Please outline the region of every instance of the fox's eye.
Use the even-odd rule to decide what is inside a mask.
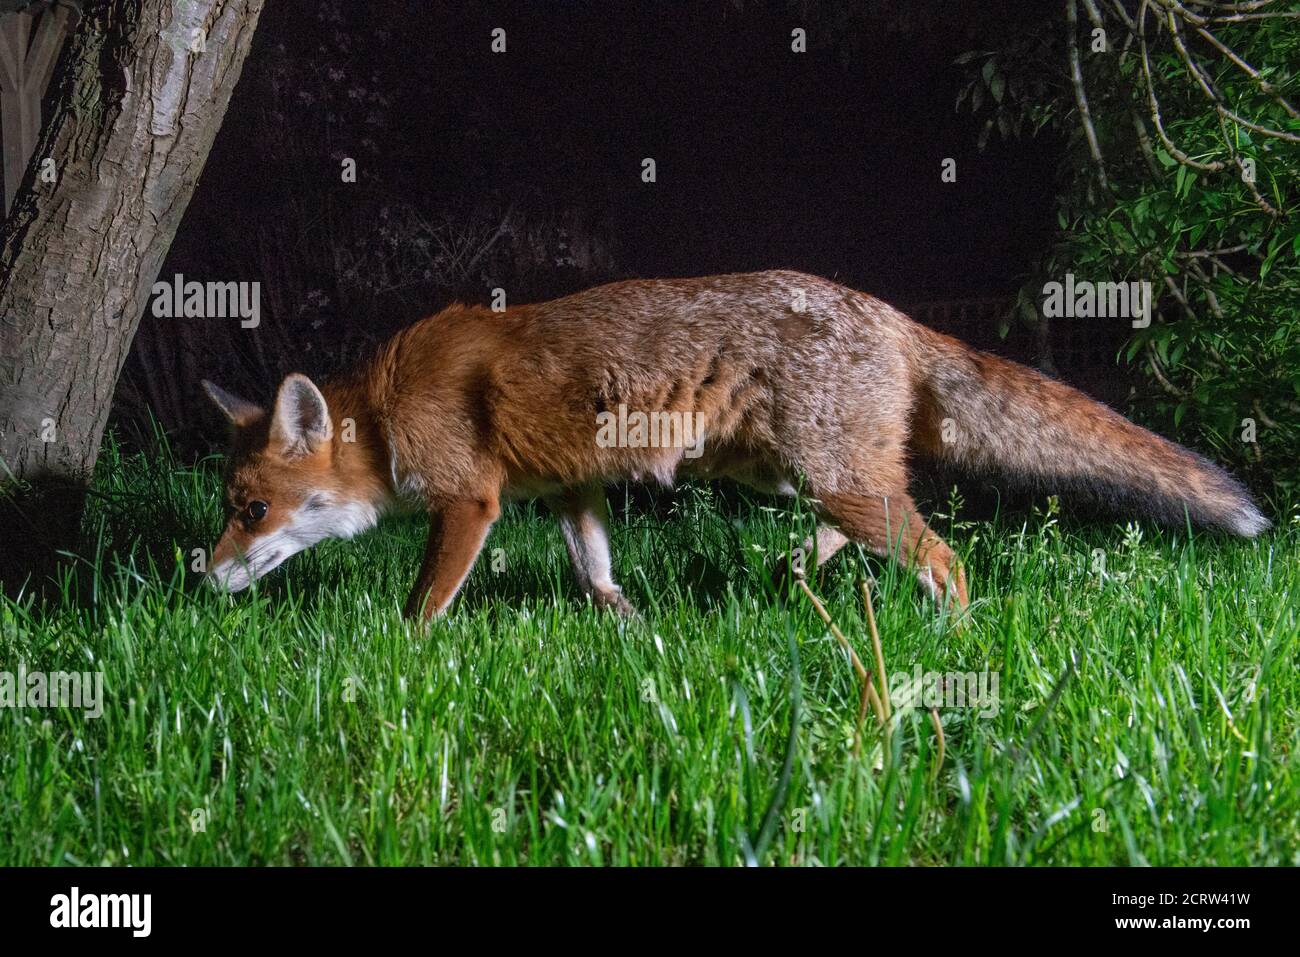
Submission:
[[[248,503],[247,510],[250,517],[254,521],[260,521],[266,514],[268,509],[268,505],[265,501],[255,500]]]

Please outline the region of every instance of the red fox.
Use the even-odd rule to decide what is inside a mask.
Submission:
[[[802,483],[821,521],[815,542],[818,565],[851,540],[910,565],[935,598],[968,605],[966,577],[949,546],[929,528],[908,494],[909,464],[931,460],[1087,497],[1168,523],[1195,522],[1251,538],[1270,526],[1241,484],[1204,458],[1145,430],[1070,387],[923,327],[885,303],[827,280],[789,270],[688,279],[616,282],[550,302],[495,310],[454,305],[401,331],[352,373],[320,387],[299,373],[283,380],[270,413],[205,381],[204,388],[234,426],[225,492],[229,521],[213,555],[212,583],[236,591],[322,539],[354,536],[402,501],[427,511],[431,522],[423,562],[404,612],[411,617],[443,613],[459,591],[506,497],[540,497],[557,516],[580,587],[597,606],[634,613],[612,576],[604,485],[613,481],[727,477],[767,492],[793,494]]]

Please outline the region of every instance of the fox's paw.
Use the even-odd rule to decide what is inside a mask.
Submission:
[[[625,618],[631,619],[640,617],[638,611],[624,596],[618,587],[594,590],[592,594],[593,605],[597,608],[608,609],[613,611]]]
[[[790,555],[782,554],[775,560],[769,560],[766,564],[766,570],[778,599],[784,600],[791,588],[796,587],[794,582],[805,577],[804,569],[801,562],[794,561]]]

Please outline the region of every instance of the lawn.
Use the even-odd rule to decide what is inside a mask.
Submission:
[[[965,628],[934,609],[909,574],[848,548],[811,583],[868,666],[873,662],[858,582],[870,574],[887,674],[975,673],[998,679],[994,705],[939,707],[944,756],[927,707],[908,709],[906,688],[892,680],[897,716],[889,741],[868,719],[860,755],[853,752],[861,689],[846,655],[799,591],[775,595],[764,564],[812,527],[805,509],[709,488],[683,488],[651,510],[625,507],[626,491],[613,489],[615,569],[644,618],[629,623],[585,606],[572,586],[558,528],[533,505],[507,508],[451,614],[420,635],[399,618],[423,542],[420,522],[394,518],[356,541],[328,543],[290,561],[253,591],[226,597],[201,586],[190,550],[211,545],[218,526],[217,466],[124,455],[111,446],[103,456],[87,529],[98,546],[66,577],[63,595],[0,604],[0,670],[103,671],[103,716],[70,709],[0,709],[0,864],[995,864],[1300,864],[1299,520],[1291,515],[1253,544],[1129,524],[1065,522],[1052,507],[970,522],[956,501],[936,510],[935,526],[966,557],[974,602]]]

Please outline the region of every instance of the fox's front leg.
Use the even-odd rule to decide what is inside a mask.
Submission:
[[[547,504],[557,516],[580,590],[591,597],[595,607],[612,609],[624,617],[636,617],[636,611],[613,580],[609,544],[609,510],[603,489],[599,486],[588,486],[573,489],[547,499]]]
[[[405,606],[404,615],[410,619],[419,615],[427,619],[445,610],[455,596],[473,564],[499,511],[499,501],[494,497],[454,501],[431,515],[429,534],[422,566],[413,590]]]

